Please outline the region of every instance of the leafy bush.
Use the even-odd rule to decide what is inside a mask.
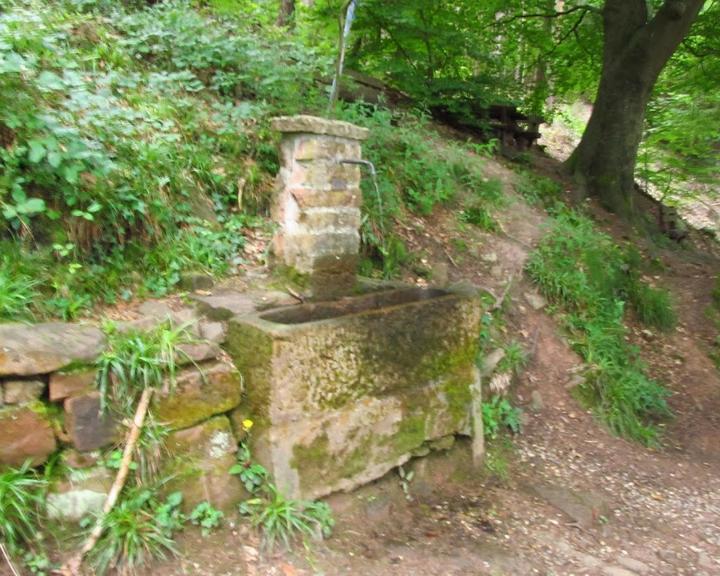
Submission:
[[[164,294],[176,287],[183,271],[200,269],[217,275],[228,273],[242,248],[242,230],[249,221],[239,210],[266,211],[278,160],[267,119],[278,112],[291,113],[314,106],[317,101],[313,79],[329,70],[329,60],[278,31],[258,33],[239,13],[236,18],[213,16],[182,0],[153,4],[98,1],[50,3],[18,0],[0,14],[0,98],[6,104],[0,111],[0,240],[10,240],[15,254],[32,263],[23,273],[0,274],[0,308],[3,319],[28,319],[31,315],[76,318],[99,300],[111,303],[140,293]],[[43,295],[32,307],[24,305],[31,289]]]
[[[665,399],[669,393],[658,383],[647,377],[635,349],[626,343],[624,317],[625,301],[638,306],[639,318],[666,325],[672,312],[667,298],[643,285],[636,270],[631,265],[634,257],[629,257],[606,235],[596,231],[590,220],[574,212],[561,211],[556,217],[549,232],[530,258],[526,268],[528,273],[548,298],[566,310],[564,321],[571,334],[572,344],[590,366],[585,383],[580,388],[580,395],[613,432],[649,444],[657,443],[657,430],[653,423],[656,419],[671,415]]]
[[[29,462],[18,468],[9,468],[0,472],[0,541],[6,544],[11,554],[17,554],[24,546],[34,544],[42,521],[44,505],[44,497],[47,486],[47,482],[36,474],[30,467]]]
[[[213,507],[211,503],[207,502],[202,502],[194,508],[189,517],[192,524],[200,527],[202,535],[206,537],[215,529],[220,526],[220,524],[224,515],[221,511]]]
[[[484,434],[488,439],[495,439],[501,430],[505,429],[515,433],[520,432],[521,424],[520,416],[522,412],[517,408],[512,406],[507,398],[495,395],[489,402],[483,402],[482,407]]]

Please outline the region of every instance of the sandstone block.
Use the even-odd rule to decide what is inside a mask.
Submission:
[[[71,442],[76,449],[81,452],[93,451],[113,443],[116,438],[116,425],[110,413],[101,413],[101,408],[100,394],[96,392],[86,394],[65,399],[64,406],[66,415],[65,422],[65,427]]]
[[[356,230],[360,229],[361,221],[361,213],[359,209],[355,208],[346,208],[315,208],[302,211],[300,214],[299,222],[316,233],[331,232],[342,232],[347,231],[350,235],[354,235]]]
[[[238,502],[248,495],[238,478],[227,473],[236,461],[237,442],[232,432],[229,420],[224,416],[218,416],[194,427],[172,433],[168,438],[167,445],[171,458],[166,467],[166,472],[175,478],[167,484],[167,491],[181,490],[184,495],[183,506],[188,511],[202,501],[208,500],[216,507],[227,511],[234,509]]]
[[[101,352],[105,343],[105,337],[99,328],[92,326],[57,322],[27,326],[23,324],[8,324],[0,325],[0,377],[9,375],[24,376],[43,374],[56,371],[74,362],[92,362]]]
[[[95,369],[91,369],[64,373],[60,372],[51,374],[49,382],[49,396],[51,401],[59,401],[72,396],[80,395],[93,390],[97,372]]]
[[[212,416],[228,412],[239,405],[242,393],[242,377],[231,365],[219,362],[206,366],[188,368],[178,376],[174,392],[166,396],[156,396],[154,413],[158,420],[176,429],[186,428],[207,419]]]
[[[5,404],[21,404],[31,402],[40,398],[45,389],[45,382],[36,378],[31,380],[8,380],[4,382],[3,389],[4,389],[3,398]]]
[[[306,209],[322,207],[350,207],[359,208],[362,201],[362,194],[359,187],[349,187],[345,189],[317,190],[312,188],[299,187],[291,189],[290,193],[302,210]]]
[[[52,428],[47,420],[42,414],[42,404],[36,403],[35,405],[0,409],[0,465],[19,466],[29,459],[33,465],[42,464],[56,449],[56,440]]]
[[[285,133],[305,133],[332,136],[354,140],[365,140],[369,134],[369,130],[347,122],[327,119],[308,115],[298,115],[294,116],[284,116],[273,118],[271,122],[272,128],[277,131]]]
[[[103,467],[97,467],[78,471],[71,471],[63,481],[53,487],[47,498],[47,509],[49,518],[76,522],[87,516],[96,514],[101,511],[108,493],[112,485],[114,477],[114,472]]]
[[[319,139],[315,136],[301,135],[293,139],[289,139],[288,144],[293,147],[293,158],[298,161],[303,161],[321,159],[338,159],[359,158],[361,153],[360,142],[337,138],[331,138]]]

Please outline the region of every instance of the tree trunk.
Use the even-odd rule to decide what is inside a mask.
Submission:
[[[704,0],[667,0],[651,19],[645,0],[606,0],[603,11],[604,25],[604,48],[602,73],[592,114],[581,141],[567,162],[567,166],[575,176],[583,194],[597,196],[607,208],[628,219],[635,217],[633,204],[634,174],[638,149],[642,136],[645,111],[654,86],[661,71],[687,33],[702,7]]]
[[[282,27],[289,26],[290,28],[294,27],[295,5],[295,0],[280,0],[280,7],[277,20],[277,25]]]

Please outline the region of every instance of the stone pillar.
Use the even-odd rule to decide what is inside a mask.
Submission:
[[[349,123],[310,116],[299,116],[273,118],[272,127],[282,133],[281,148],[281,166],[278,185],[273,205],[273,217],[280,226],[273,239],[273,252],[276,264],[287,267],[309,276],[314,299],[328,299],[352,293],[355,281],[360,239],[361,210],[360,167],[342,160],[361,160],[361,141],[367,138],[368,130]]]

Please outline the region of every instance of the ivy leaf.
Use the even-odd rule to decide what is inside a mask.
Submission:
[[[54,168],[58,168],[62,162],[62,156],[58,151],[53,151],[48,153],[48,161],[50,165]]]
[[[61,78],[56,74],[52,72],[48,71],[42,71],[38,76],[36,81],[39,88],[44,91],[60,90],[64,88],[64,84]]]
[[[34,163],[38,163],[45,157],[46,151],[44,145],[40,142],[36,140],[32,140],[28,143],[30,148],[28,157],[30,162]]]
[[[19,214],[28,215],[38,213],[45,211],[46,206],[44,200],[39,198],[29,198],[23,203],[16,206],[17,211]]]

